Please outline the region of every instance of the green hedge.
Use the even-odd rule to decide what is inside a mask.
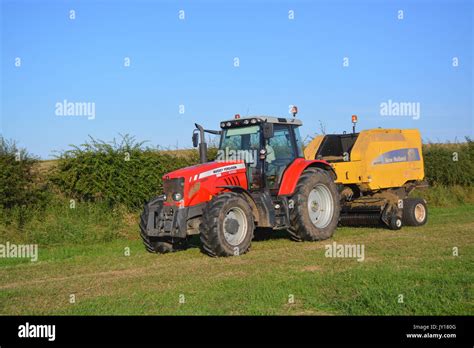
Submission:
[[[36,197],[33,193],[36,174],[33,169],[38,160],[33,157],[24,149],[19,149],[13,141],[9,141],[0,136],[0,209],[6,209],[31,203]]]
[[[30,154],[23,148],[18,148],[14,141],[7,140],[0,134],[0,219],[9,224],[14,219],[21,227],[28,215],[28,207],[33,206],[40,208],[44,208],[51,196],[48,186],[44,183],[38,170],[38,159]],[[16,212],[12,213],[13,209]]]
[[[58,158],[58,162],[50,176],[51,182],[67,197],[81,201],[98,202],[105,202],[112,206],[117,205],[124,205],[130,209],[141,208],[145,202],[155,195],[159,194],[162,186],[162,177],[165,173],[194,164],[194,159],[187,157],[171,155],[144,146],[144,142],[136,142],[134,138],[129,136],[123,136],[118,142],[115,138],[110,144],[91,137],[89,141],[79,146],[74,146],[69,150],[62,153]]]
[[[466,142],[462,143],[446,144],[427,144],[423,146],[423,153],[425,168],[425,174],[430,185],[437,186],[437,185],[450,186],[458,185],[463,186],[474,186],[474,143],[470,138],[466,138]]]

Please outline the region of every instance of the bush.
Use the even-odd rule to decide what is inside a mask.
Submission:
[[[21,149],[16,146],[15,142],[6,140],[0,134],[0,219],[4,224],[8,225],[12,223],[17,223],[20,227],[24,224],[29,215],[27,210],[34,206],[39,208],[43,208],[50,197],[47,187],[44,183],[41,183],[37,167],[38,160],[27,152],[25,149]]]
[[[162,177],[165,173],[197,163],[195,158],[188,156],[177,156],[143,146],[145,142],[138,142],[132,137],[124,135],[120,141],[114,140],[108,143],[92,138],[86,143],[64,152],[58,158],[58,164],[50,175],[51,180],[67,197],[76,199],[80,201],[97,202],[105,202],[110,206],[123,205],[132,210],[142,207],[144,202],[161,192],[162,184]]]
[[[0,135],[0,208],[5,209],[9,209],[15,206],[20,206],[32,203],[36,197],[32,194],[35,190],[34,183],[37,176],[33,168],[37,161],[36,159],[29,155],[25,149],[19,149],[14,142],[6,140]]]
[[[426,178],[431,185],[437,185],[452,186],[456,185],[465,186],[474,186],[474,144],[471,139],[467,138],[465,143],[447,144],[427,144],[423,146],[423,150]]]

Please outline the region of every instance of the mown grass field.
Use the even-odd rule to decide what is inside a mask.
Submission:
[[[40,247],[38,262],[22,259],[0,259],[0,314],[27,315],[99,315],[103,314],[148,315],[209,315],[213,314],[256,315],[266,314],[301,315],[474,315],[474,227],[473,204],[455,207],[431,209],[428,224],[420,228],[404,228],[396,233],[382,228],[339,228],[332,240],[313,243],[296,243],[289,240],[284,232],[253,242],[252,249],[248,254],[238,257],[214,259],[201,254],[197,247],[173,254],[157,255],[146,253],[139,240],[116,240],[92,245]],[[333,242],[349,244],[363,244],[365,248],[365,261],[359,262],[355,259],[325,258],[325,245]],[[453,246],[458,248],[460,256],[453,256]],[[126,247],[131,249],[130,257],[123,254]],[[75,304],[69,302],[71,293],[75,295]],[[403,303],[399,303],[399,295],[403,295]],[[295,303],[288,303],[292,297]]]

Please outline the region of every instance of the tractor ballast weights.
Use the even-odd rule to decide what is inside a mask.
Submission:
[[[382,222],[390,228],[395,230],[400,229],[402,225],[419,226],[427,222],[427,209],[426,202],[421,199],[407,197],[416,188],[425,187],[424,176],[424,167],[422,155],[421,138],[418,130],[412,129],[371,129],[355,133],[355,125],[357,121],[357,115],[352,115],[353,132],[348,134],[334,134],[315,137],[305,149],[305,157],[325,160],[331,164],[337,175],[336,181],[341,201],[341,208],[340,225],[377,225]]]
[[[304,151],[299,131],[302,122],[295,118],[298,109],[294,106],[292,119],[260,116],[242,118],[238,115],[220,123],[220,130],[208,130],[197,124],[192,138],[194,147],[199,147],[200,164],[176,170],[163,176],[163,194],[146,203],[140,221],[141,236],[147,251],[162,253],[183,249],[191,235],[199,234],[203,252],[211,256],[230,256],[241,255],[249,250],[255,228],[262,227],[288,231],[294,241],[315,241],[331,238],[341,218],[342,223],[386,223],[390,228],[399,229],[403,224],[420,225],[426,222],[427,213],[425,201],[406,198],[412,190],[420,185],[423,178],[423,165],[419,133],[414,130],[371,130],[355,133],[355,118],[353,134],[328,135],[315,138]],[[207,162],[205,132],[220,136],[219,154],[238,153],[247,155]]]

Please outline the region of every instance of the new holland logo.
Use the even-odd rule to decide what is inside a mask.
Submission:
[[[373,161],[372,164],[375,165],[395,163],[405,162],[420,161],[420,156],[419,152],[417,148],[407,148],[405,149],[400,149],[387,152],[382,154]]]

